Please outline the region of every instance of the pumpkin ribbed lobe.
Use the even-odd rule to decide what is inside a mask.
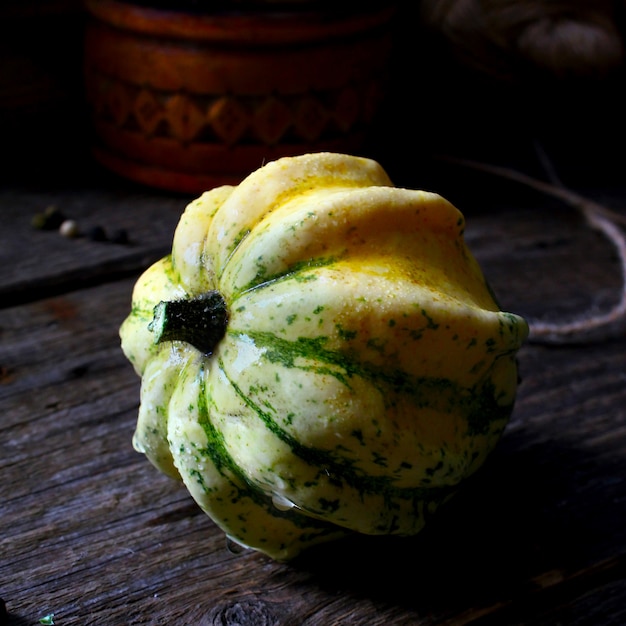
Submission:
[[[155,306],[153,319],[148,327],[155,335],[155,343],[161,343],[167,341],[182,341],[191,345],[204,354],[211,355],[224,335],[228,321],[228,314],[225,300],[219,292],[213,290],[192,298],[168,301],[162,301]]]

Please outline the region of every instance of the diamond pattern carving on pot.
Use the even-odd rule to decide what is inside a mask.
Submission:
[[[118,126],[122,127],[127,120],[132,108],[131,96],[125,86],[119,82],[115,82],[110,85],[106,95],[106,108],[114,123]]]
[[[147,135],[152,135],[155,131],[159,123],[165,119],[165,109],[154,93],[146,89],[142,89],[139,93],[134,104],[134,113],[140,128]]]
[[[139,88],[100,74],[91,76],[90,92],[95,104],[94,109],[99,117],[116,127],[146,138],[161,137],[174,139],[183,144],[195,142],[235,145],[240,142],[275,145],[286,139],[313,143],[325,137],[337,137],[351,133],[360,125],[372,120],[383,94],[375,82],[312,94],[233,95],[204,95],[176,92],[163,93],[148,86]]]
[[[253,127],[255,135],[265,143],[270,145],[278,143],[292,123],[292,115],[289,107],[275,96],[270,96],[262,102],[260,106],[255,110],[253,121]]]
[[[319,100],[311,96],[306,96],[297,103],[294,119],[294,125],[298,136],[308,141],[313,141],[319,138],[323,131],[327,123],[329,116],[327,111]]]
[[[198,106],[192,97],[182,94],[176,94],[167,99],[165,106],[166,112],[166,118],[169,124],[171,134],[177,139],[184,143],[192,141],[201,133],[206,121],[206,117],[203,109]]]
[[[210,125],[217,136],[227,144],[232,145],[242,138],[250,123],[250,117],[245,107],[235,98],[231,96],[225,96],[216,99],[209,107],[207,114],[207,120]]]

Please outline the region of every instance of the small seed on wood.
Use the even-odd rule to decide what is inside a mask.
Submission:
[[[67,219],[60,226],[59,231],[62,236],[69,238],[74,238],[78,236],[79,232],[78,224],[75,220]]]

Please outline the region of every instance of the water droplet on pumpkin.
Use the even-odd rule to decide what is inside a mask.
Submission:
[[[248,550],[248,547],[238,541],[238,540],[228,535],[226,537],[226,546],[228,551],[232,554],[237,555],[241,554],[247,550]]]
[[[289,510],[295,506],[293,502],[281,495],[277,494],[272,494],[272,500],[273,504],[278,510],[285,511]]]
[[[132,444],[135,450],[139,453],[145,454],[146,452],[146,448],[143,442],[135,435],[132,439]]]

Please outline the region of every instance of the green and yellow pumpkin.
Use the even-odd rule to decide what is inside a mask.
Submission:
[[[412,535],[423,527],[425,518],[452,495],[459,484],[481,466],[501,436],[514,406],[518,377],[516,354],[527,336],[527,324],[520,316],[501,311],[464,239],[464,217],[454,206],[437,194],[395,187],[376,161],[341,154],[320,153],[280,159],[263,166],[236,186],[215,187],[188,205],[175,232],[171,253],[144,272],[134,288],[131,311],[120,330],[123,350],[142,379],[140,408],[133,445],[164,473],[182,480],[197,503],[232,540],[280,560],[289,560],[311,545],[350,533]]]

